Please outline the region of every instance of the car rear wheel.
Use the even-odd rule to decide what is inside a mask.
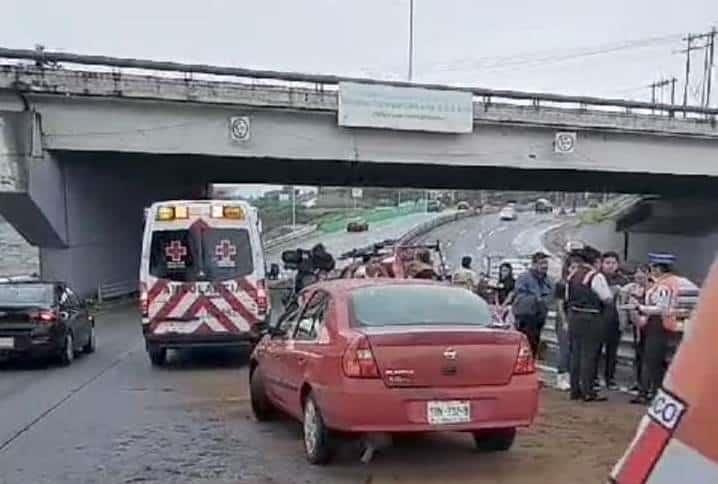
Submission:
[[[318,465],[326,464],[331,458],[332,449],[329,432],[324,423],[319,406],[311,393],[307,397],[305,402],[304,409],[303,431],[305,451],[308,460],[311,464]]]
[[[60,361],[61,365],[66,366],[71,365],[74,360],[75,353],[74,350],[74,340],[71,332],[67,331],[64,338],[63,345],[60,355]]]
[[[481,451],[489,452],[508,451],[512,446],[515,440],[516,434],[516,428],[507,428],[505,429],[490,429],[474,432],[474,437],[477,449]]]
[[[160,347],[156,345],[149,345],[147,349],[150,360],[153,366],[163,366],[166,361],[167,349]]]
[[[259,368],[257,367],[250,373],[250,386],[251,408],[256,419],[261,422],[272,420],[275,414],[275,410],[267,396],[262,374]]]
[[[87,354],[90,354],[95,352],[96,348],[96,339],[95,328],[93,325],[90,329],[90,331],[88,341],[84,347],[83,348],[83,352]]]

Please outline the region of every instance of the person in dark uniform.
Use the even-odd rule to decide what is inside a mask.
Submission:
[[[598,360],[600,363],[601,355],[605,348],[604,371],[604,382],[607,390],[617,390],[618,387],[615,381],[615,374],[618,358],[618,350],[622,334],[620,325],[619,314],[615,303],[606,306],[604,309],[604,339],[598,353]],[[619,268],[620,262],[619,255],[615,252],[605,252],[602,257],[602,265],[601,269],[616,300],[621,287],[627,285],[629,281]]]
[[[582,261],[567,277],[567,304],[569,312],[569,334],[571,350],[570,389],[570,399],[575,400],[582,399],[587,402],[602,401],[606,398],[599,396],[594,386],[594,381],[596,373],[597,355],[603,340],[604,331],[603,312],[605,306],[612,303],[613,295],[604,276],[600,271],[600,252],[590,247],[586,247],[576,253]]]

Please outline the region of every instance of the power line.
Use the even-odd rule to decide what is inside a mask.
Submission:
[[[572,53],[547,55],[548,51],[529,53],[500,57],[486,57],[443,64],[439,64],[429,72],[451,72],[463,70],[488,69],[488,70],[501,69],[508,67],[536,64],[543,64],[559,62],[587,57],[602,55],[623,51],[654,46],[675,41],[681,38],[681,34],[674,34],[664,36],[639,39],[618,43],[606,44],[580,49]]]

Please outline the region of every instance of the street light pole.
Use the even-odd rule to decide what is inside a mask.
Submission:
[[[292,187],[292,229],[295,230],[296,228],[296,188],[293,184]]]
[[[413,72],[414,50],[414,0],[410,0],[409,23],[409,48],[408,71],[408,81],[412,82],[413,78]]]

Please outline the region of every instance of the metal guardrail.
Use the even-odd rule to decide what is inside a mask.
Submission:
[[[542,340],[553,347],[558,347],[558,336],[556,332],[556,324],[557,320],[555,311],[550,311],[542,333]],[[618,356],[622,363],[628,363],[632,364],[635,359],[635,354],[632,337],[624,333],[622,333],[618,351]]]
[[[316,225],[309,225],[297,230],[289,233],[279,237],[274,238],[269,240],[264,243],[264,249],[267,250],[274,248],[283,244],[311,234],[317,230],[318,226]]]
[[[234,67],[161,61],[59,52],[52,52],[41,50],[0,48],[0,58],[35,61],[40,67],[54,68],[61,62],[72,64],[172,72],[191,74],[203,74],[254,79],[262,79],[313,84],[319,86],[336,85],[342,82],[352,82],[399,87],[418,87],[439,90],[446,90],[468,92],[488,103],[495,99],[505,99],[531,102],[534,107],[539,107],[541,103],[554,104],[568,104],[584,109],[590,106],[597,106],[623,109],[629,112],[633,110],[647,110],[656,115],[666,114],[674,118],[676,113],[688,113],[711,117],[718,115],[718,109],[627,100],[618,98],[603,98],[587,96],[572,96],[548,93],[508,90],[498,90],[476,87],[458,86],[430,83],[417,83],[393,80],[381,80],[370,78],[314,74],[268,70],[258,70]]]
[[[12,275],[0,276],[0,283],[25,282],[39,281],[39,276],[34,273],[32,274],[24,274]]]
[[[479,213],[471,210],[461,211],[445,215],[441,215],[427,222],[425,222],[413,228],[402,236],[399,240],[399,245],[405,244],[409,244],[417,238],[426,234],[439,226],[473,216],[479,215]]]
[[[127,280],[125,281],[106,282],[98,284],[97,293],[97,299],[98,303],[102,303],[107,300],[132,294],[138,291],[138,280]]]

